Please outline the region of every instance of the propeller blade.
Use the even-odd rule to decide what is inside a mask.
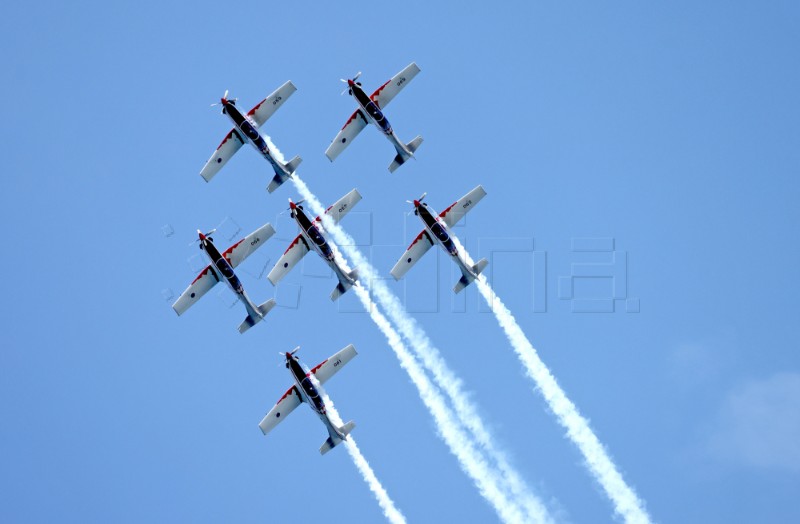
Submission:
[[[418,200],[421,202],[424,199],[427,194],[427,192],[424,192],[420,197]]]
[[[406,200],[407,203],[412,204],[413,204],[413,202],[409,200]]]
[[[362,72],[360,71],[354,76],[353,80],[354,82],[361,76]]]
[[[228,93],[230,92],[226,89],[224,94],[223,97],[225,99],[229,98],[228,97]]]

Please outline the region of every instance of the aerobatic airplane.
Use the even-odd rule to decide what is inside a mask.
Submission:
[[[354,357],[357,353],[352,343],[308,372],[294,355],[298,351],[299,347],[285,354],[285,364],[294,378],[295,384],[289,388],[262,420],[258,425],[265,436],[268,433],[291,413],[298,406],[304,401],[317,414],[329,432],[329,437],[320,448],[320,453],[324,454],[343,441],[356,425],[351,421],[338,428],[330,419],[324,402],[310,377],[312,372],[319,383],[323,384]]]
[[[219,282],[224,280],[234,292],[244,305],[247,311],[248,315],[238,328],[241,334],[263,319],[276,304],[275,300],[271,299],[258,306],[253,303],[245,292],[241,283],[233,270],[252,253],[269,239],[275,232],[273,226],[268,223],[230,247],[221,254],[215,246],[211,235],[215,230],[205,234],[198,230],[200,249],[204,251],[211,261],[200,273],[172,306],[177,314],[181,315]]]
[[[289,199],[291,217],[295,219],[301,232],[291,243],[283,255],[267,277],[274,286],[313,248],[331,267],[339,280],[338,284],[331,294],[331,300],[336,300],[350,288],[358,279],[357,270],[345,271],[335,260],[334,247],[328,242],[323,233],[322,222],[320,216],[311,221],[303,210],[302,201],[296,203]],[[362,198],[357,190],[353,189],[324,212],[331,217],[334,223],[338,223]]]
[[[270,193],[274,191],[292,175],[302,160],[299,156],[295,156],[292,160],[284,164],[277,160],[271,153],[266,142],[257,129],[267,121],[274,113],[297,89],[289,80],[244,115],[236,106],[236,99],[229,99],[227,89],[220,101],[223,114],[227,114],[234,124],[234,128],[228,133],[201,171],[201,176],[208,182],[238,150],[247,141],[263,156],[272,164],[275,174],[267,189]]]
[[[406,145],[399,140],[382,110],[417,74],[420,70],[416,64],[412,63],[376,90],[371,96],[367,96],[357,80],[361,74],[359,71],[353,79],[343,80],[348,86],[347,90],[356,100],[359,107],[351,116],[326,151],[326,155],[332,162],[343,151],[368,123],[372,123],[379,128],[394,146],[397,152],[396,156],[389,166],[389,171],[393,172],[413,156],[423,140],[420,135]]]
[[[417,200],[413,201],[415,215],[419,216],[423,222],[425,227],[417,236],[391,271],[392,275],[397,281],[436,243],[440,244],[445,251],[449,254],[462,272],[462,276],[454,288],[454,292],[458,293],[471,283],[485,268],[488,263],[486,259],[479,260],[476,264],[469,266],[459,252],[449,233],[448,228],[454,225],[487,194],[480,184],[463,197],[454,203],[437,216],[436,211],[421,201],[425,198],[425,193]]]

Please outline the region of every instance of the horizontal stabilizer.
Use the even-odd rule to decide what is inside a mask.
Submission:
[[[326,440],[322,445],[319,450],[322,455],[326,454],[329,451],[335,447],[344,440],[336,436],[329,436]],[[338,427],[339,432],[346,437],[355,427],[355,423],[352,421],[350,421],[339,428]]]
[[[483,258],[471,267],[471,274],[464,274],[459,280],[453,289],[455,293],[459,293],[461,291],[466,287],[487,267],[488,263],[487,259]]]
[[[420,146],[423,140],[422,136],[418,136],[405,146],[407,152],[398,150],[398,153],[389,166],[389,171],[393,173],[398,167],[402,165],[410,158],[412,158],[413,154]]]
[[[355,424],[354,421],[349,421],[341,427],[339,429],[342,434],[346,436],[355,428]]]
[[[284,166],[286,170],[289,174],[293,174],[302,161],[302,158],[299,156],[295,156],[292,160],[285,164],[285,166]]]
[[[263,319],[263,317],[267,315],[271,309],[275,307],[276,303],[275,299],[271,299],[266,302],[258,306],[258,311],[261,315],[248,315],[240,325],[238,329],[240,333],[244,333]]]
[[[423,141],[423,139],[421,135],[419,135],[406,145],[407,148],[412,154],[415,153]]]
[[[358,278],[358,271],[359,270],[355,269],[346,274],[349,280],[349,281],[339,279],[340,281],[332,292],[330,296],[332,301],[335,301],[348,290],[349,290]]]
[[[351,286],[350,284],[346,286],[339,282],[331,293],[330,297],[332,301],[335,301],[343,295]]]

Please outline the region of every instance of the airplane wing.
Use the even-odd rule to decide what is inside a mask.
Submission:
[[[179,315],[183,314],[187,309],[195,303],[218,282],[217,277],[210,265],[205,267],[195,279],[172,306],[176,313]]]
[[[439,216],[448,227],[452,227],[483,198],[487,194],[480,184],[467,194],[439,214]]]
[[[310,372],[314,373],[318,381],[323,384],[357,355],[355,347],[351,344],[346,347],[313,368]]]
[[[331,217],[334,223],[338,224],[340,221],[362,198],[357,189],[353,189],[347,194],[328,208],[324,213]],[[319,216],[316,221],[321,221]]]
[[[400,259],[392,269],[390,273],[397,280],[403,277],[408,271],[430,248],[434,244],[426,230],[423,230],[415,239]]]
[[[261,431],[265,435],[271,431],[276,426],[298,406],[302,403],[301,396],[294,385],[288,389],[275,405],[262,420],[259,424]]]
[[[370,98],[377,103],[380,108],[384,108],[420,71],[418,66],[413,62],[375,91]]]
[[[256,124],[258,128],[271,117],[277,110],[297,89],[291,81],[288,81],[275,91],[250,110],[247,114]]]
[[[232,129],[226,136],[203,168],[200,174],[207,182],[211,180],[227,161],[237,152],[244,142],[235,129]]]
[[[295,238],[275,266],[268,275],[268,279],[273,285],[277,285],[280,280],[285,277],[298,262],[309,252],[309,248],[301,233]]]
[[[366,119],[362,114],[360,110],[356,110],[351,116],[326,151],[326,155],[330,161],[334,161],[338,156],[363,129],[368,123]]]
[[[222,256],[226,258],[232,267],[235,268],[245,260],[249,255],[266,242],[269,238],[275,234],[275,230],[271,224],[267,223],[232,246],[222,253]]]

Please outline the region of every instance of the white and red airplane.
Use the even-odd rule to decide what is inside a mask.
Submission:
[[[204,251],[211,261],[209,265],[205,267],[172,306],[175,311],[179,316],[195,303],[219,282],[224,280],[245,306],[248,315],[238,328],[241,334],[262,320],[276,304],[275,300],[271,299],[258,306],[254,304],[245,292],[241,282],[235,274],[234,269],[240,264],[252,253],[269,239],[275,232],[273,226],[268,223],[263,226],[230,247],[221,254],[215,246],[211,235],[215,230],[205,234],[198,230],[200,249]]]
[[[406,145],[396,136],[392,127],[381,110],[421,71],[415,63],[412,63],[376,90],[371,96],[367,96],[357,79],[361,75],[360,71],[353,79],[343,80],[348,86],[347,90],[356,100],[359,107],[351,116],[326,151],[326,155],[332,162],[369,123],[375,124],[395,147],[397,154],[389,166],[389,171],[393,172],[410,158],[411,159],[423,140],[420,135]]]
[[[451,238],[448,228],[454,225],[487,194],[480,185],[439,214],[422,201],[426,194],[413,201],[415,215],[419,216],[423,222],[425,227],[417,236],[391,271],[392,276],[397,280],[403,277],[406,273],[436,242],[449,254],[462,272],[462,276],[454,288],[454,292],[458,293],[471,283],[485,268],[488,263],[485,258],[480,260],[475,265],[469,266]]]
[[[326,407],[318,391],[310,377],[313,374],[319,383],[323,384],[345,365],[357,355],[356,351],[352,343],[307,372],[304,367],[294,355],[298,351],[299,347],[285,354],[285,364],[292,374],[295,384],[289,388],[262,420],[258,425],[265,436],[297,407],[304,401],[317,414],[329,432],[329,436],[319,449],[323,455],[343,441],[356,425],[351,421],[340,427],[336,426],[329,418]]]
[[[257,131],[296,90],[291,81],[288,81],[244,115],[235,105],[236,99],[229,99],[227,90],[221,99],[222,113],[228,115],[234,124],[234,128],[228,133],[201,171],[201,176],[208,182],[239,149],[248,141],[263,156],[270,162],[276,174],[267,189],[270,193],[274,191],[292,175],[302,160],[299,156],[295,156],[292,160],[287,163],[280,162],[272,155],[265,140]]]
[[[357,270],[347,271],[340,267],[335,258],[334,246],[325,239],[321,218],[317,217],[313,220],[309,219],[302,207],[302,201],[296,203],[289,199],[291,215],[297,223],[300,229],[300,233],[291,243],[268,276],[269,281],[275,285],[288,274],[295,265],[312,249],[329,264],[340,281],[329,297],[334,301],[354,285],[358,277]],[[338,223],[362,198],[358,190],[354,189],[324,211],[326,215],[330,216],[334,223]]]

